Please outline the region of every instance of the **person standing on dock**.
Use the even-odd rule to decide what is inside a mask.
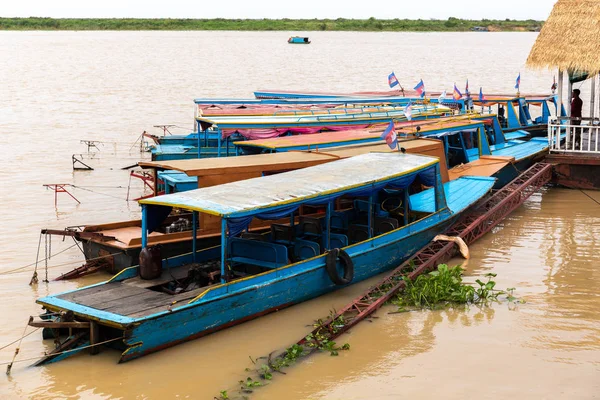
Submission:
[[[570,122],[571,125],[579,126],[581,124],[582,112],[582,108],[583,102],[579,96],[580,94],[580,90],[575,88],[572,92],[572,98],[570,108],[571,113],[570,114],[571,119]],[[575,144],[575,148],[580,147],[581,135],[581,128],[574,128],[573,137]]]

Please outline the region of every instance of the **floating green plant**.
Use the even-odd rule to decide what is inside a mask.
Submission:
[[[418,276],[414,281],[407,277],[403,277],[406,286],[404,290],[400,292],[392,302],[402,310],[408,307],[428,308],[432,309],[445,307],[451,304],[486,304],[492,301],[497,301],[500,295],[507,295],[508,302],[514,302],[518,299],[513,295],[515,288],[506,289],[508,291],[496,290],[495,273],[489,273],[484,275],[487,280],[475,279],[476,286],[463,283],[463,270],[460,266],[450,267],[444,264],[440,264],[437,270]]]

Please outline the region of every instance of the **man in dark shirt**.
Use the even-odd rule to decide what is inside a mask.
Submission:
[[[571,119],[570,124],[578,126],[581,124],[582,108],[583,102],[579,96],[581,91],[578,89],[574,89],[572,93],[572,97],[570,109],[571,109],[571,113],[570,117],[576,119]],[[574,128],[574,134],[575,148],[580,147],[581,135],[581,129],[578,128]]]

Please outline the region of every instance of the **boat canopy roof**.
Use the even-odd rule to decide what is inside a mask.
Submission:
[[[379,141],[382,133],[387,125],[387,123],[383,123],[378,127],[374,125],[371,129],[360,129],[337,131],[326,131],[319,134],[311,135],[312,134],[303,135],[281,136],[272,138],[235,141],[234,145],[242,147],[252,147],[273,150],[281,150],[289,148],[295,148],[306,147],[309,149],[321,146],[329,146],[362,141]],[[433,136],[440,131],[445,132],[449,130],[456,132],[472,129],[476,129],[483,126],[484,122],[479,120],[471,120],[463,119],[457,120],[432,119],[428,120],[421,120],[410,123],[402,122],[395,123],[396,130],[400,133],[405,134],[418,134],[422,136]]]
[[[277,210],[302,203],[323,204],[344,194],[365,195],[358,193],[377,190],[389,184],[399,187],[407,187],[417,174],[434,172],[432,168],[439,162],[438,158],[397,152],[388,153],[370,153],[315,166],[274,175],[233,182],[220,185],[140,200],[144,205],[175,207],[219,216],[227,218],[243,217]],[[430,184],[435,185],[435,175],[424,177]],[[402,179],[410,175],[411,179]]]
[[[201,124],[203,129],[214,125],[222,129],[233,129],[240,128],[274,126],[286,126],[298,124],[334,124],[340,122],[358,122],[362,121],[369,122],[375,120],[385,120],[391,118],[395,118],[404,117],[404,110],[395,110],[393,111],[379,111],[359,113],[349,113],[317,115],[305,115],[295,116],[291,115],[257,116],[218,116],[204,117],[200,116],[196,118]],[[433,105],[414,105],[412,109],[413,116],[432,115],[442,113],[451,112],[450,108],[440,105],[435,104]]]

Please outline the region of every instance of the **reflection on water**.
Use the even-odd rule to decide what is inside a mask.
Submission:
[[[287,34],[273,32],[0,32],[0,52],[11,56],[0,61],[3,86],[0,92],[0,178],[4,210],[0,215],[0,276],[1,302],[0,347],[20,337],[29,315],[40,313],[34,299],[107,279],[94,275],[76,282],[50,282],[28,287],[32,269],[7,273],[35,261],[40,229],[132,219],[140,216],[137,203],[125,200],[129,186],[133,198],[143,192],[140,182],[129,183],[129,171],[120,169],[140,157],[133,145],[143,130],[160,134],[151,125],[175,122],[179,127],[174,133],[186,133],[191,125],[193,97],[250,97],[253,89],[285,88],[323,91],[386,90],[389,71],[394,70],[405,88],[422,78],[431,90],[470,80],[472,87],[483,86],[485,92],[512,92],[516,71],[522,71],[522,90],[529,92],[547,92],[553,78],[550,71],[526,71],[523,65],[536,34],[532,33],[381,33],[313,32],[311,46],[288,46]],[[361,323],[338,341],[351,343],[351,350],[334,357],[321,353],[303,361],[256,392],[256,399],[338,399],[435,398],[462,399],[475,393],[480,398],[593,398],[599,390],[600,299],[597,243],[600,229],[600,192],[583,192],[552,188],[534,196],[498,228],[473,245],[465,276],[469,282],[493,270],[500,288],[517,287],[515,295],[527,301],[513,309],[504,303],[489,307],[387,314],[395,308],[382,309],[372,321]],[[366,282],[188,343],[119,366],[117,352],[105,351],[94,357],[84,354],[44,368],[28,368],[29,362],[14,364],[12,377],[0,376],[0,398],[211,398],[247,376],[250,359],[287,347],[309,331],[311,322],[350,301],[370,284]],[[56,255],[73,243],[54,238],[48,272],[51,279],[79,264],[83,258],[75,247]],[[92,171],[72,171],[71,155],[88,151],[81,139],[102,140]],[[18,359],[35,358],[51,347],[37,332],[23,340]],[[43,183],[70,183],[81,205],[59,194],[57,210],[53,206],[53,194],[43,189]],[[0,351],[0,363],[11,359],[15,346]],[[45,262],[38,263],[38,273],[44,278]]]

